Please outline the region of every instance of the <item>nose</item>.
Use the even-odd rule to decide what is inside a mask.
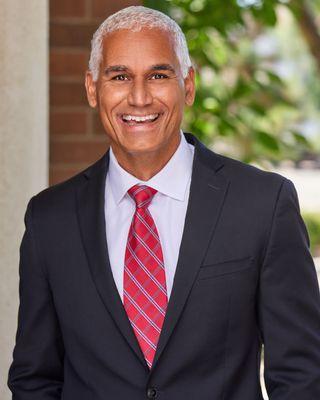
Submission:
[[[130,90],[128,96],[128,104],[132,106],[141,107],[143,107],[151,104],[153,98],[148,87],[148,84],[144,81],[136,80],[138,81],[133,82],[130,88]]]

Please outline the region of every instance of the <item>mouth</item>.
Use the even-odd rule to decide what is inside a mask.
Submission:
[[[128,126],[148,126],[154,123],[159,119],[162,114],[160,113],[154,113],[150,114],[141,115],[127,114],[121,114],[120,117],[121,121]]]

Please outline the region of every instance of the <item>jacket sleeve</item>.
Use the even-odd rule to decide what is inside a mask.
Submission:
[[[13,360],[8,373],[8,386],[12,393],[12,400],[48,400],[61,399],[63,380],[63,365],[64,349],[60,330],[48,281],[44,272],[44,268],[37,245],[32,218],[32,211],[33,197],[29,202],[25,216],[25,230],[20,247],[19,280],[19,294],[20,302],[18,316],[18,325],[16,335],[16,341],[13,353]]]
[[[272,224],[260,276],[260,285],[259,314],[261,334],[264,343],[265,381],[268,394],[270,400],[320,400],[320,302],[319,287],[315,267],[309,249],[309,237],[300,213],[297,194],[294,186],[291,181],[284,179],[275,208]]]

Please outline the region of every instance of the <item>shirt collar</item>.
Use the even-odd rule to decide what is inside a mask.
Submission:
[[[187,186],[191,176],[193,159],[193,152],[185,138],[183,132],[180,130],[181,139],[177,149],[171,158],[163,168],[155,175],[147,181],[140,180],[123,169],[118,162],[110,145],[110,157],[108,173],[108,179],[114,199],[117,205],[123,199],[129,188],[136,184],[145,184],[155,189],[163,194],[178,200],[183,201],[185,198]]]

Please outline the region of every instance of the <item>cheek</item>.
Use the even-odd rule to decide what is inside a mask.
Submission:
[[[183,108],[184,102],[184,91],[177,85],[173,86],[175,87],[169,86],[162,86],[161,88],[160,84],[157,88],[154,88],[153,95],[154,99],[156,99],[160,102],[166,105],[169,109],[170,110],[174,111],[174,110]]]
[[[127,90],[124,88],[118,88],[110,87],[110,85],[106,85],[102,87],[101,88],[98,93],[98,99],[100,107],[100,108],[106,112],[112,112],[113,109],[122,102],[126,99],[127,94]]]

